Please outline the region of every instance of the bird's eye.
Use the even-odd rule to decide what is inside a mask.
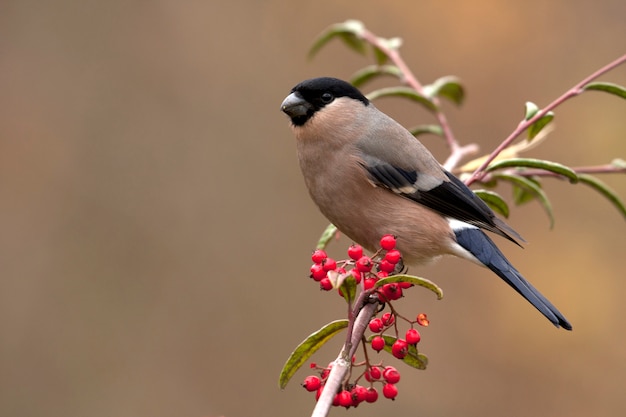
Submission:
[[[323,103],[327,104],[333,101],[334,97],[331,93],[326,92],[321,95],[321,99]]]

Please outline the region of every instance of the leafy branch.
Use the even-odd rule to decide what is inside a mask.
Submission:
[[[441,99],[446,99],[456,105],[461,105],[464,99],[464,89],[459,79],[453,76],[444,76],[429,84],[423,84],[410,69],[398,51],[403,41],[399,38],[382,38],[367,30],[361,21],[349,20],[330,26],[317,37],[309,53],[310,58],[317,54],[331,39],[340,38],[347,46],[361,54],[367,53],[368,48],[372,50],[376,63],[356,72],[351,79],[352,84],[359,87],[379,76],[390,76],[399,80],[402,85],[375,90],[367,95],[372,101],[381,97],[395,96],[408,99],[421,105],[433,114],[437,123],[416,126],[408,130],[416,137],[423,134],[433,134],[443,137],[451,152],[443,165],[446,169],[456,172],[468,184],[481,183],[493,189],[500,181],[513,185],[514,202],[519,205],[536,199],[543,206],[552,223],[554,218],[551,205],[542,187],[541,178],[554,178],[567,179],[571,182],[589,185],[609,200],[626,219],[625,205],[612,189],[590,174],[626,173],[623,159],[617,159],[610,163],[593,167],[571,168],[548,161],[520,158],[519,154],[543,142],[550,130],[546,129],[555,116],[554,110],[565,102],[588,91],[601,91],[626,100],[626,87],[607,82],[595,82],[596,79],[626,62],[626,54],[595,71],[542,109],[532,102],[525,103],[525,116],[511,133],[490,153],[458,168],[459,163],[468,156],[478,151],[478,144],[463,145],[457,140],[447,119],[441,108]],[[507,217],[510,211],[506,202],[496,192],[479,193],[493,209]],[[528,136],[518,143],[513,143],[526,131]],[[583,180],[577,177],[584,175]]]
[[[507,218],[510,212],[509,205],[493,188],[503,182],[513,186],[513,202],[518,205],[537,200],[547,212],[551,226],[554,222],[552,206],[542,186],[543,178],[553,178],[590,186],[611,202],[626,219],[626,206],[615,192],[595,176],[599,174],[626,174],[626,161],[618,158],[607,164],[592,166],[572,167],[556,162],[519,156],[544,142],[550,132],[555,110],[563,103],[588,91],[601,91],[626,100],[626,87],[594,80],[626,62],[625,54],[586,77],[542,109],[532,102],[526,102],[524,117],[507,137],[490,153],[459,166],[462,160],[478,151],[477,144],[462,145],[455,136],[441,105],[444,99],[458,106],[463,103],[465,92],[460,80],[453,76],[444,76],[429,84],[421,83],[398,52],[403,42],[400,38],[382,38],[371,32],[360,21],[350,20],[330,26],[322,32],[313,43],[308,56],[313,57],[330,41],[336,38],[360,54],[373,53],[375,63],[355,72],[351,79],[352,84],[359,87],[378,77],[394,77],[402,85],[382,88],[371,92],[367,95],[370,100],[386,97],[401,97],[420,105],[433,115],[435,123],[419,125],[409,129],[414,136],[432,134],[442,137],[448,146],[450,153],[443,166],[459,175],[467,185],[479,183],[487,188],[474,191],[493,209]],[[402,319],[413,328],[414,324],[429,325],[422,313],[417,320],[406,319],[394,308],[391,301],[401,297],[401,288],[421,286],[433,291],[439,299],[443,295],[441,289],[426,279],[401,274],[393,267],[388,278],[377,276],[369,269],[363,269],[362,258],[348,252],[351,259],[340,261],[342,265],[327,266],[335,262],[326,256],[323,250],[337,234],[336,226],[329,225],[320,238],[313,256],[312,278],[319,269],[325,277],[320,282],[322,289],[339,289],[348,304],[348,319],[331,322],[309,336],[294,350],[281,372],[279,384],[283,389],[294,374],[319,348],[345,329],[346,338],[338,358],[327,368],[316,367],[323,379],[310,377],[311,386],[304,386],[310,391],[316,390],[319,397],[313,413],[313,417],[326,417],[332,405],[355,406],[366,398],[357,382],[362,376],[373,384],[372,375],[380,366],[372,363],[367,353],[366,345],[380,351],[385,350],[414,368],[425,369],[428,359],[416,349],[417,342],[409,344],[398,335],[398,326],[388,318]],[[380,269],[392,250],[384,247],[381,239],[381,249],[370,257],[365,256],[370,268],[375,264]],[[372,329],[382,306],[390,306],[391,314],[380,328]],[[358,346],[364,347],[365,361],[359,364],[353,363]],[[353,381],[349,382],[355,366],[365,366],[365,371]],[[397,393],[391,389],[383,394],[388,398],[394,398]],[[364,337],[368,328],[376,334]],[[525,131],[526,137],[514,143]],[[322,251],[324,258],[314,259]],[[395,337],[390,335],[384,332],[395,332]]]

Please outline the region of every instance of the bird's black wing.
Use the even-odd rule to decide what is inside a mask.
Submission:
[[[401,168],[371,155],[361,155],[363,165],[371,182],[378,186],[387,188],[395,193],[425,206],[445,216],[471,224],[502,236],[519,245],[516,239],[523,240],[519,234],[495,216],[492,210],[457,177],[441,168],[444,175],[440,178],[412,169]]]

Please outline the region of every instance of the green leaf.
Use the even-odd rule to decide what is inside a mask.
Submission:
[[[438,79],[431,84],[425,85],[423,89],[426,96],[430,98],[436,97],[438,96],[447,98],[455,104],[459,105],[462,104],[464,97],[464,90],[458,78],[453,76],[446,76]]]
[[[532,102],[526,102],[525,105],[525,120],[528,120],[532,118],[539,110],[538,106]]]
[[[513,199],[516,205],[519,206],[535,199],[535,193],[527,191],[527,189],[515,186],[512,188],[513,194]],[[537,177],[525,177],[526,179],[535,183],[539,187],[541,187],[541,183]]]
[[[408,353],[406,357],[402,359],[404,363],[416,369],[425,370],[427,366],[428,362],[428,358],[423,354],[419,353],[416,347],[412,345],[408,345]],[[394,337],[386,335],[382,335],[385,342],[384,350],[391,354],[392,346],[397,339]],[[367,340],[369,343],[376,335],[370,335]]]
[[[554,162],[544,160],[529,158],[512,158],[503,160],[494,163],[489,166],[486,171],[488,172],[503,168],[513,167],[520,168],[534,168],[552,172],[565,177],[569,179],[571,183],[576,183],[578,180],[578,174],[570,168],[564,165]]]
[[[492,191],[484,190],[473,190],[474,193],[480,198],[490,207],[495,211],[507,218],[509,217],[509,208],[507,204],[504,200],[499,194]]]
[[[541,117],[539,119],[529,126],[528,131],[528,138],[533,139],[547,124],[551,122],[554,117],[554,113],[550,111]]]
[[[615,95],[624,99],[626,99],[626,88],[622,86],[616,84],[605,82],[596,82],[588,84],[584,87],[584,90],[592,90],[606,92]]]
[[[339,36],[349,48],[360,54],[364,55],[366,52],[366,42],[356,35],[352,33],[340,33]]]
[[[394,65],[370,65],[360,70],[352,76],[350,81],[353,86],[359,87],[377,76],[388,75],[400,78],[402,75],[401,71]]]
[[[408,98],[422,105],[426,108],[431,111],[436,111],[437,108],[433,102],[427,97],[422,95],[415,90],[409,87],[391,87],[379,89],[372,92],[367,95],[368,100],[374,100],[383,97],[392,96],[403,97]]]
[[[323,232],[318,241],[317,246],[316,244],[316,249],[325,249],[326,247],[335,236],[337,232],[337,227],[332,224],[329,224]]]
[[[341,284],[340,288],[342,296],[343,296],[347,303],[351,306],[356,297],[356,290],[357,286],[356,281],[352,276],[348,276]]]
[[[413,136],[418,136],[424,134],[433,134],[439,136],[443,136],[443,130],[440,125],[426,124],[428,125],[421,125],[414,127],[409,130]]]
[[[580,182],[590,186],[599,192],[609,200],[620,212],[622,216],[626,217],[626,208],[624,204],[616,193],[606,184],[595,177],[587,174],[579,174],[579,180]]]
[[[493,177],[507,181],[517,187],[519,187],[533,195],[540,203],[543,207],[550,220],[550,228],[554,227],[554,218],[552,206],[545,193],[537,183],[528,178],[517,175],[498,173]]]
[[[300,367],[320,348],[334,336],[348,326],[348,320],[339,320],[329,323],[317,331],[313,333],[297,346],[284,365],[279,378],[279,388],[284,389],[291,378]]]
[[[331,40],[336,37],[340,37],[349,47],[360,53],[365,53],[366,47],[366,43],[361,39],[361,35],[365,29],[362,22],[355,20],[348,20],[344,22],[332,25],[321,33],[315,40],[308,54],[309,58],[313,58],[319,51],[323,47]]]
[[[439,300],[443,298],[443,290],[433,282],[424,278],[408,275],[394,275],[381,279],[376,282],[374,287],[378,288],[386,284],[398,282],[406,282],[429,289],[435,294]]]
[[[389,58],[385,52],[379,48],[375,46],[372,46],[374,56],[378,65],[382,65],[386,64]]]
[[[402,39],[397,37],[387,39],[378,37],[377,40],[380,45],[385,49],[390,50],[398,50],[402,44]],[[375,58],[378,65],[382,65],[386,63],[389,58],[387,54],[384,50],[376,46],[372,47],[374,54]]]

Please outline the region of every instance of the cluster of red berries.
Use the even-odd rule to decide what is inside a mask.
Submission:
[[[402,255],[396,248],[396,238],[391,235],[384,235],[380,241],[380,249],[371,257],[364,255],[363,249],[360,245],[352,244],[348,249],[348,259],[337,261],[327,256],[326,252],[319,249],[313,252],[310,277],[320,284],[321,289],[328,290],[338,287],[341,295],[341,282],[353,278],[363,291],[370,291],[376,286],[376,282],[398,272],[401,267]],[[403,359],[412,354],[417,355],[416,345],[421,341],[421,334],[413,325],[428,326],[429,322],[425,314],[419,314],[415,320],[410,320],[399,314],[393,307],[391,302],[403,297],[403,290],[413,286],[410,282],[399,282],[383,284],[375,290],[379,301],[390,307],[391,312],[386,312],[379,317],[372,318],[369,323],[369,329],[374,335],[369,338],[372,349],[379,352],[387,347],[395,358]],[[333,406],[355,407],[362,402],[374,403],[379,395],[374,383],[382,383],[382,396],[393,400],[398,394],[397,384],[400,379],[400,373],[392,366],[383,366],[382,362],[373,366],[366,356],[366,361],[357,364],[353,358],[352,367],[365,366],[365,370],[351,383],[345,383],[342,390],[335,394]],[[316,392],[316,400],[319,399],[332,365],[325,368],[321,368],[311,363],[311,369],[317,369],[319,374],[306,377],[302,385],[307,391]],[[398,328],[398,319],[408,323],[410,327],[405,333],[401,334]],[[362,377],[369,383],[368,388],[358,383]]]
[[[393,400],[397,396],[398,392],[396,384],[400,379],[400,374],[394,366],[370,366],[366,370],[357,380],[354,384],[349,384],[342,390],[336,394],[333,400],[333,406],[352,407],[356,407],[363,402],[372,403],[377,401],[379,397],[379,392],[374,386],[375,381],[383,384],[382,393],[384,397]],[[313,375],[306,377],[302,384],[305,389],[310,392],[316,392],[316,401],[320,397],[326,379],[332,367],[332,363],[326,368],[320,368],[313,362],[310,368],[319,370],[319,376]],[[362,377],[369,383],[369,388],[358,384],[358,380]]]
[[[402,256],[400,251],[396,249],[396,238],[392,235],[384,235],[380,241],[381,250],[371,257],[364,255],[363,248],[357,244],[352,244],[347,251],[349,259],[338,261],[328,256],[324,250],[318,249],[314,251],[311,257],[313,264],[310,269],[310,278],[319,283],[322,290],[328,291],[336,287],[336,280],[331,279],[333,275],[355,280],[358,285],[363,281],[363,290],[371,290],[377,281],[394,273],[401,264]],[[412,284],[404,282],[384,284],[377,292],[382,302],[396,300],[403,296],[403,289],[410,288]]]
[[[412,321],[402,317],[405,321],[409,323],[411,327],[404,333],[404,338],[400,338],[396,322],[396,313],[388,312],[383,314],[381,318],[375,317],[369,323],[369,330],[378,335],[371,338],[371,346],[375,351],[379,352],[384,349],[387,342],[383,334],[387,330],[393,328],[396,336],[392,338],[393,342],[391,345],[391,352],[393,356],[399,359],[404,359],[407,355],[411,346],[414,347],[420,342],[421,336],[418,330],[413,327],[416,322],[418,325],[426,327],[429,323],[426,314],[422,313],[418,314],[416,320]]]

